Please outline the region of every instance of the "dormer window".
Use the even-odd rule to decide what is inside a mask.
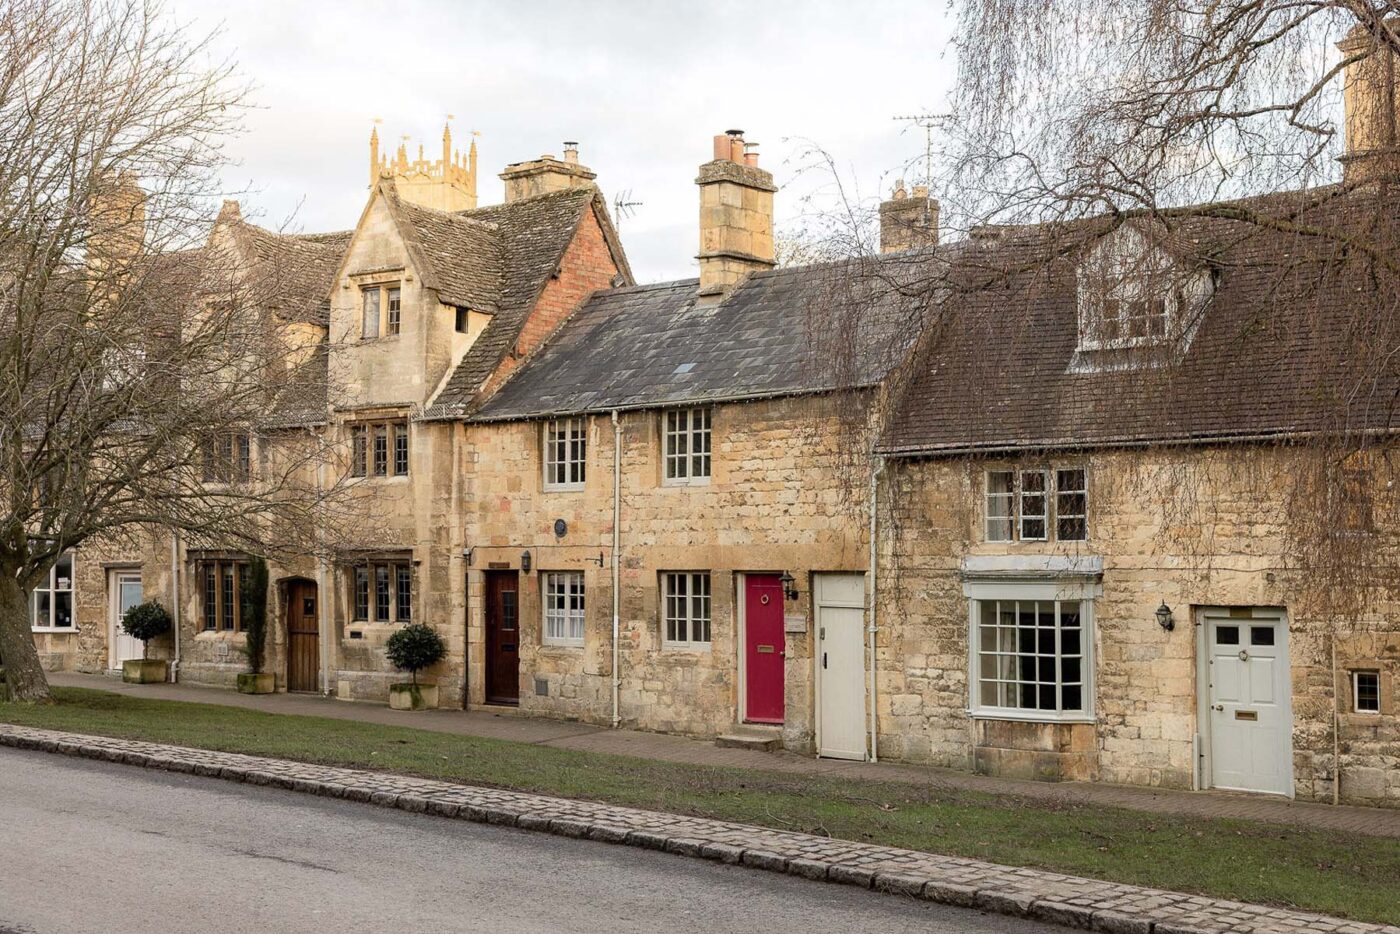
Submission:
[[[1134,226],[1122,226],[1088,252],[1077,272],[1079,333],[1079,352],[1110,352],[1180,343],[1189,339],[1199,312],[1209,293],[1212,280],[1207,270],[1164,248],[1165,232],[1146,233]],[[1126,359],[1113,361],[1125,365]]]
[[[374,340],[384,336],[395,336],[401,333],[402,322],[401,311],[401,287],[395,285],[376,285],[363,287],[361,291],[362,311],[362,325],[361,336],[362,340]]]

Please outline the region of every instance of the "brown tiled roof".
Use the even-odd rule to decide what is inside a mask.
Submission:
[[[462,414],[514,344],[547,281],[558,268],[566,250],[587,211],[594,210],[626,282],[632,277],[598,191],[592,188],[569,189],[453,215],[436,215],[465,219],[491,232],[495,240],[497,281],[492,305],[461,301],[466,307],[493,312],[494,316],[451,375],[429,410],[428,417],[450,417]],[[463,253],[457,262],[469,261]],[[435,264],[451,261],[432,259]]]
[[[1400,429],[1400,299],[1395,272],[1345,241],[1381,244],[1395,263],[1400,212],[1394,201],[1368,193],[1327,189],[1202,208],[1198,215],[1182,217],[1173,252],[1178,262],[1211,271],[1216,285],[1187,338],[1170,347],[1098,357],[1078,350],[1077,256],[1106,227],[1106,219],[1071,227],[1011,230],[1001,241],[968,245],[952,264],[941,304],[914,358],[881,446],[886,453],[914,455],[1286,437],[1305,433]]]
[[[472,418],[477,421],[534,418],[553,415],[806,394],[873,385],[881,380],[916,333],[920,309],[899,292],[898,283],[912,275],[926,276],[937,260],[932,251],[844,263],[778,269],[749,275],[720,302],[700,304],[697,279],[597,292]],[[863,313],[853,317],[843,312],[858,302]]]

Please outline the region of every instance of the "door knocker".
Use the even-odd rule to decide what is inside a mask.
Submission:
[[[1241,661],[1248,661],[1249,655],[1247,651],[1243,649],[1239,651],[1238,656]]]
[[[763,594],[761,597],[761,605],[768,605],[770,602],[770,596],[767,594]]]

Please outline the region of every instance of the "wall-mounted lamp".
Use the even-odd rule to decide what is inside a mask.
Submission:
[[[1158,623],[1163,630],[1168,632],[1173,631],[1175,625],[1171,609],[1163,601],[1154,613]]]
[[[474,557],[474,546],[472,546],[463,550],[463,557],[467,566],[470,567],[473,565]]]
[[[796,601],[798,597],[795,578],[785,570],[780,579],[784,595],[788,601]]]
[[[530,573],[532,565],[532,557],[529,550],[525,550],[521,556],[521,569],[523,573],[528,574]]]

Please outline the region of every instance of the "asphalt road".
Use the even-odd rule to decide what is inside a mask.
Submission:
[[[0,934],[62,934],[138,932],[423,932],[488,931],[492,934],[695,931],[757,934],[995,932],[1046,931],[1047,926],[655,852],[429,817],[294,793],[0,748]]]

